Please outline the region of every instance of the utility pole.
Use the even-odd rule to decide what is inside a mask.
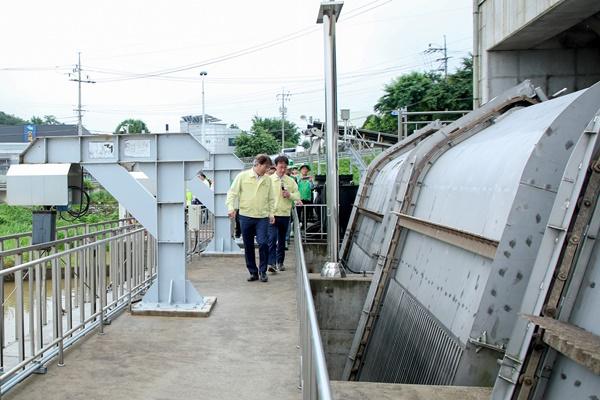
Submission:
[[[448,62],[449,58],[447,52],[446,34],[444,36],[443,47],[432,47],[432,44],[430,43],[428,48],[425,52],[426,54],[437,53],[442,53],[443,57],[435,60],[435,62],[442,62],[443,67],[441,67],[437,70],[444,72],[445,79],[448,75]]]
[[[205,121],[206,123],[205,116],[205,92],[204,88],[205,78],[207,76],[207,72],[206,71],[202,71],[201,70],[200,75],[202,79],[202,116],[201,137],[201,141],[202,145],[205,145]]]
[[[281,142],[282,154],[285,147],[285,119],[287,111],[287,109],[285,106],[285,102],[290,100],[291,95],[288,90],[287,94],[283,88],[282,87],[282,92],[279,94],[277,94],[277,99],[282,101],[281,102],[280,110],[281,116],[281,131],[282,137]]]
[[[97,82],[90,80],[88,75],[85,80],[82,80],[81,74],[82,70],[81,65],[81,52],[78,52],[78,62],[74,69],[73,68],[73,73],[77,73],[77,78],[71,78],[70,81],[78,82],[78,108],[73,111],[78,111],[78,134],[79,136],[83,135],[82,114],[83,111],[82,106],[82,88],[81,83],[88,83],[93,84]],[[71,74],[68,75],[71,76]]]

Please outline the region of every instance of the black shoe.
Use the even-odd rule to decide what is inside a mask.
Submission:
[[[277,272],[276,267],[275,265],[268,265],[268,269],[267,267],[268,272],[275,273]]]
[[[259,273],[260,278],[259,278],[261,282],[268,282],[268,278],[266,274],[267,273]]]
[[[247,279],[248,283],[249,282],[258,280],[260,278],[256,275],[252,275],[248,278]]]

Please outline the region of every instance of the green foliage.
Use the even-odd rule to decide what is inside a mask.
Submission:
[[[460,68],[454,73],[448,75],[447,80],[439,73],[429,72],[425,73],[415,72],[398,77],[384,88],[385,93],[373,108],[378,114],[369,115],[362,128],[382,132],[393,133],[397,132],[397,118],[389,113],[402,107],[407,107],[409,111],[467,110],[472,109],[472,58],[464,58]],[[412,120],[430,120],[430,116],[424,115]]]
[[[90,200],[92,204],[102,205],[103,204],[111,204],[115,205],[119,203],[105,190],[101,189],[95,191],[90,194]]]
[[[126,133],[133,134],[150,133],[149,129],[148,129],[146,124],[142,120],[136,119],[126,119],[119,124],[116,128],[114,134],[121,134]]]
[[[87,179],[87,178],[83,180],[83,186],[86,191],[90,191],[90,190],[94,189],[95,185],[93,183],[91,179]]]
[[[258,116],[254,116],[252,123],[251,132],[257,133],[257,129],[261,129],[271,135],[279,145],[281,148],[281,119],[271,118],[262,118]],[[300,135],[299,131],[296,125],[292,122],[285,120],[284,126],[285,132],[285,147],[294,147],[298,144]]]
[[[36,116],[32,116],[30,120],[29,119],[29,123],[36,125],[42,125],[44,122],[42,118]]]
[[[36,125],[44,125],[42,124],[51,125],[63,125],[62,123],[58,121],[54,115],[46,115],[42,118],[43,117],[34,116],[30,119],[29,123]]]
[[[235,153],[238,157],[252,157],[260,153],[273,154],[277,153],[279,149],[279,145],[274,138],[263,129],[258,127],[251,133],[242,132],[237,138],[235,142],[236,146]]]
[[[22,125],[27,123],[27,121],[13,115],[7,114],[3,112],[0,111],[0,125]]]
[[[4,204],[0,204],[0,236],[10,235],[11,234],[31,231],[32,209],[23,207],[17,207]]]

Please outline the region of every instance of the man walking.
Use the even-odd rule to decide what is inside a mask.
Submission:
[[[267,282],[268,278],[266,274],[269,250],[268,245],[268,232],[269,224],[275,222],[274,214],[275,206],[275,201],[272,188],[272,183],[269,177],[264,175],[272,164],[270,157],[265,154],[259,154],[255,158],[253,167],[237,175],[228,191],[226,203],[229,217],[233,219],[236,215],[235,205],[239,203],[239,216],[244,247],[246,265],[250,275],[247,281],[256,281]],[[257,269],[255,257],[254,242],[255,236],[259,249],[259,264]]]
[[[273,191],[275,199],[275,212],[274,210],[275,222],[269,228],[269,253],[268,270],[273,273],[285,270],[284,264],[286,241],[286,236],[290,222],[291,209],[295,201],[299,200],[300,196],[297,185],[294,179],[287,175],[286,171],[290,160],[284,155],[280,155],[274,160],[276,171],[271,177]]]

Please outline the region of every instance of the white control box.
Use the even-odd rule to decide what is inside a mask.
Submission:
[[[188,208],[188,230],[193,231],[198,231],[200,227],[200,221],[201,217],[202,207],[201,205],[189,205]]]
[[[75,186],[79,187],[81,184],[81,167],[77,164],[16,164],[10,166],[6,176],[7,196],[6,200],[9,205],[31,206],[35,205],[46,206],[65,206],[75,202],[74,197],[79,196],[79,193],[75,193],[69,190],[69,186]]]

